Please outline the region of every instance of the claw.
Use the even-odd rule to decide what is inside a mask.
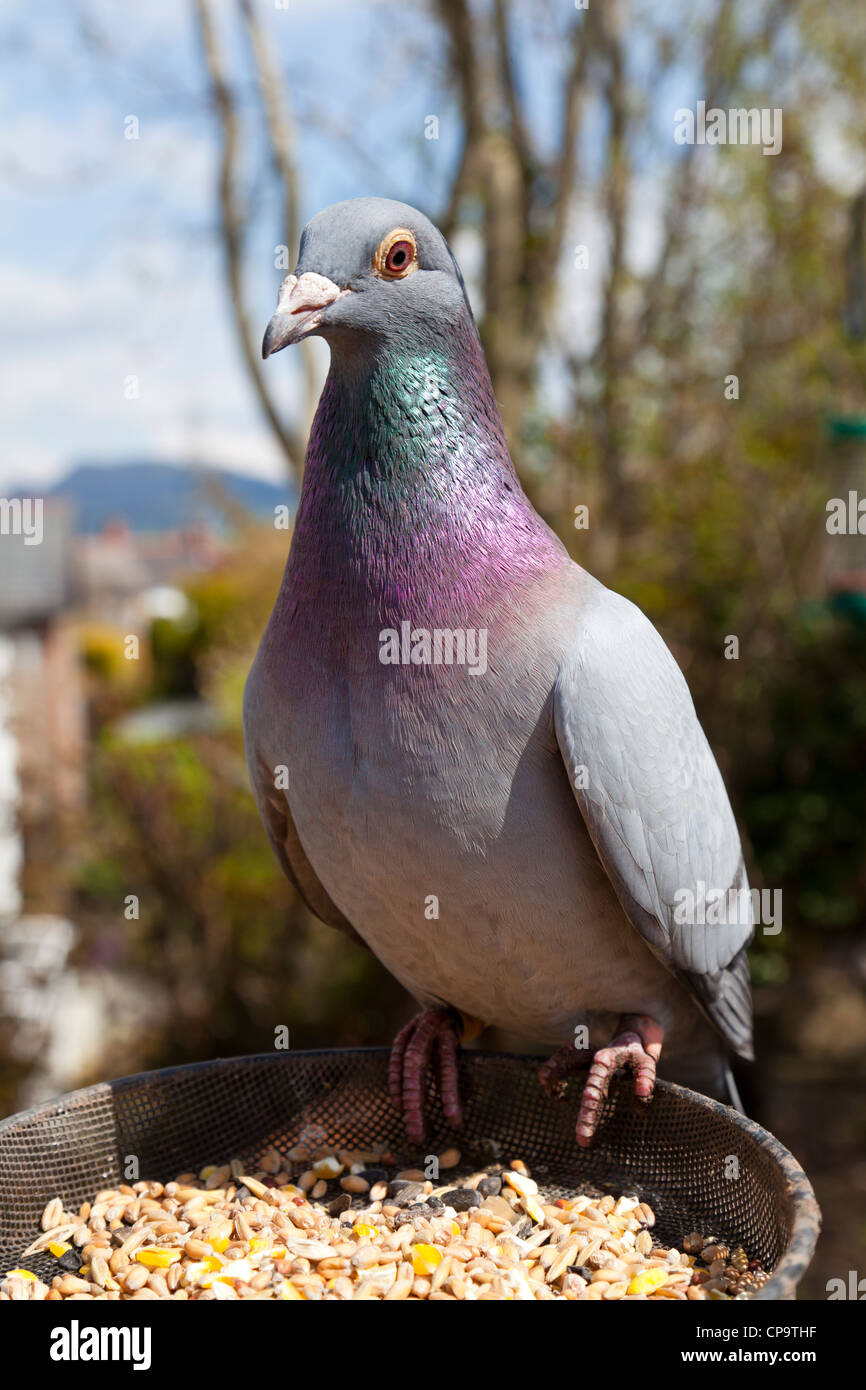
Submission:
[[[608,1046],[596,1052],[583,1092],[576,1128],[577,1143],[583,1148],[592,1144],[601,1111],[613,1076],[620,1067],[626,1066],[634,1073],[634,1094],[641,1100],[647,1102],[652,1098],[656,1076],[656,1066],[661,1053],[664,1033],[661,1025],[647,1015],[624,1015],[620,1021],[620,1030]]]
[[[425,1128],[423,1105],[426,1070],[432,1059],[436,1069],[440,1095],[445,1116],[451,1126],[458,1127],[462,1124],[462,1111],[459,1097],[457,1057],[460,1038],[458,1017],[448,1008],[440,1007],[427,1010],[414,1018],[400,1031],[393,1045],[389,1065],[389,1089],[394,1106],[403,1113],[409,1139],[414,1144],[423,1143]]]
[[[555,1099],[562,1095],[564,1083],[573,1071],[583,1068],[592,1057],[592,1050],[576,1048],[573,1044],[565,1044],[540,1067],[539,1080],[542,1087],[549,1096]]]
[[[437,1036],[437,1052],[439,1072],[439,1088],[445,1117],[453,1128],[460,1128],[462,1124],[462,1109],[460,1101],[457,1059],[458,1049],[458,1040],[456,1034],[452,1029]]]

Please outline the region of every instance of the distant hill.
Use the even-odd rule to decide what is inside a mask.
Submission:
[[[296,503],[296,491],[288,482],[282,487],[257,478],[216,469],[187,467],[143,460],[117,465],[79,465],[44,495],[66,499],[73,511],[78,532],[98,533],[108,521],[123,518],[132,530],[142,532],[174,530],[199,521],[219,530],[225,525],[226,515],[218,503],[221,496],[256,516],[273,516],[274,506]],[[21,489],[19,495],[32,495],[27,489]]]

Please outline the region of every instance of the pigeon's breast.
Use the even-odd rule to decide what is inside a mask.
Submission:
[[[300,642],[285,655],[292,668],[292,715],[271,730],[268,761],[290,767],[288,797],[293,820],[308,858],[327,893],[390,971],[421,1001],[444,1001],[491,1024],[544,1040],[561,1041],[591,1013],[603,1032],[621,1011],[638,1010],[665,1016],[672,982],[622,914],[577,809],[553,732],[552,695],[557,669],[555,631],[546,642],[525,604],[522,619],[490,624],[484,644],[464,628],[464,644],[437,664],[435,631],[430,630],[430,662],[421,627],[397,632],[389,649],[381,633],[350,634],[337,654]]]

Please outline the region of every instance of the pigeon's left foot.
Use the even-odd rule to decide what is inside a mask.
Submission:
[[[562,1046],[541,1067],[539,1073],[539,1081],[546,1093],[552,1098],[559,1098],[564,1092],[564,1084],[571,1072],[584,1067],[593,1056],[591,1049],[580,1049],[569,1043]]]
[[[437,1070],[438,1087],[445,1116],[451,1126],[458,1128],[462,1125],[462,1111],[458,1088],[457,1054],[460,1041],[468,1031],[465,1020],[454,1010],[443,1006],[426,1010],[411,1020],[399,1033],[393,1044],[389,1066],[389,1089],[394,1105],[403,1114],[408,1136],[413,1145],[423,1143],[425,1129],[423,1099],[426,1070],[432,1059]]]
[[[661,1053],[664,1034],[663,1027],[647,1015],[623,1015],[616,1035],[610,1044],[596,1052],[583,1092],[576,1128],[577,1143],[582,1147],[587,1147],[592,1143],[601,1110],[608,1093],[609,1085],[614,1074],[620,1067],[628,1067],[634,1074],[634,1094],[641,1100],[648,1101],[652,1098],[656,1076],[656,1066]]]

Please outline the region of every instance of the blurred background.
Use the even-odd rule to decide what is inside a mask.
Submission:
[[[306,219],[329,202],[370,192],[418,204],[447,232],[466,275],[516,464],[531,499],[583,565],[643,608],[678,655],[731,793],[755,886],[783,891],[782,931],[757,935],[752,953],[758,1040],[750,1110],[804,1162],[824,1209],[826,1231],[801,1294],[824,1297],[826,1280],[866,1266],[866,538],[866,364],[866,11],[859,0],[591,0],[430,0],[412,5],[341,0],[159,0],[137,10],[98,0],[50,0],[5,8],[0,24],[0,281],[3,317],[0,484],[0,1115],[96,1079],[189,1060],[271,1048],[279,1024],[297,1047],[387,1043],[412,1006],[373,958],[310,917],[274,862],[249,791],[239,726],[243,681],[281,579],[310,418],[328,361],[320,342],[262,365],[258,345]],[[677,143],[675,112],[706,107],[782,109],[782,146]],[[44,500],[42,543],[16,531],[14,498]],[[848,534],[827,530],[830,500],[843,499]],[[488,1035],[482,1044],[525,1048],[525,1041]]]

